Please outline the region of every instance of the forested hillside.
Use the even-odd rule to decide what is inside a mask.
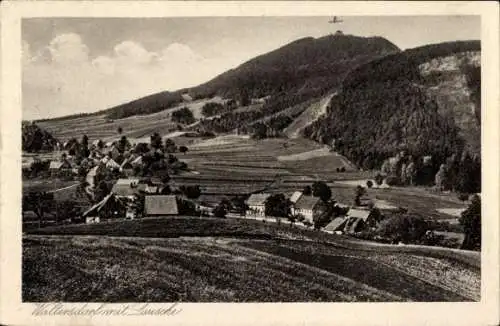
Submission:
[[[213,97],[218,95],[224,98],[232,98],[239,101],[241,105],[246,106],[252,98],[271,96],[276,98],[261,111],[260,116],[271,114],[280,110],[284,104],[291,105],[297,104],[306,99],[324,94],[330,89],[338,86],[348,71],[358,65],[388,54],[400,51],[394,44],[380,37],[358,37],[339,33],[315,39],[311,37],[297,40],[278,49],[250,60],[238,67],[228,71],[203,84],[193,88],[155,94],[101,112],[105,112],[109,118],[116,119],[139,114],[147,114],[165,110],[182,101],[182,94],[188,93],[194,99]],[[214,129],[219,129],[226,124],[225,120],[234,118],[227,115],[221,123],[215,123]],[[291,94],[297,95],[291,99]],[[221,128],[226,130],[230,126]]]
[[[437,44],[413,49],[379,59],[354,69],[346,78],[338,95],[332,98],[326,115],[305,129],[304,135],[321,142],[334,145],[335,149],[361,167],[367,169],[380,168],[386,160],[399,154],[401,163],[423,164],[423,157],[433,158],[426,162],[431,165],[425,182],[435,182],[434,175],[444,163],[448,164],[444,170],[453,165],[460,165],[465,161],[472,160],[474,173],[480,172],[480,43],[476,41]]]

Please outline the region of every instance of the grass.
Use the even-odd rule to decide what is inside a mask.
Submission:
[[[56,178],[52,178],[48,179],[26,179],[22,181],[23,194],[32,191],[52,191],[63,188],[78,184],[78,181],[69,181],[63,180]]]
[[[409,254],[448,259],[476,268],[480,266],[480,253],[444,248],[421,246],[394,246],[357,240],[346,236],[332,235],[317,231],[290,226],[286,221],[279,225],[272,223],[264,223],[251,219],[227,219],[188,217],[166,217],[162,218],[149,218],[140,220],[124,221],[114,221],[98,224],[78,224],[49,227],[27,231],[28,233],[38,235],[86,235],[105,236],[170,238],[183,237],[204,237],[211,236],[259,239],[284,239],[314,241],[324,243],[339,248],[359,250],[369,252],[378,252],[382,251],[391,253],[404,252]]]
[[[357,302],[382,301],[468,301],[479,300],[479,271],[442,259],[437,264],[429,265],[431,258],[401,254],[373,253],[334,247],[327,244],[302,240],[268,239],[264,240],[233,238],[183,238],[169,239],[147,238],[114,238],[94,236],[38,236],[30,235],[23,238],[23,301],[110,302],[170,302],[174,301],[195,302],[294,302],[317,301]],[[443,271],[456,277],[433,282],[429,282],[415,271],[428,270],[430,274],[437,275]],[[405,267],[417,265],[417,269]]]

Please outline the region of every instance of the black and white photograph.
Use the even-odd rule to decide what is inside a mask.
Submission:
[[[327,11],[320,15],[258,15],[135,17],[48,16],[23,17],[19,20],[21,112],[18,168],[23,182],[19,216],[10,219],[20,221],[20,302],[35,304],[40,311],[59,308],[41,303],[204,303],[444,303],[484,302],[484,204],[484,122],[485,116],[482,17],[476,14],[352,15]]]

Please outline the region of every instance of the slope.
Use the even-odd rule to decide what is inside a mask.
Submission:
[[[105,112],[109,118],[123,118],[131,115],[152,113],[171,108],[174,104],[182,102],[182,94],[187,93],[194,99],[212,97],[216,95],[226,98],[234,98],[244,102],[252,98],[258,98],[270,95],[288,94],[292,92],[308,97],[317,96],[338,85],[348,71],[359,64],[370,61],[374,58],[400,51],[395,45],[381,37],[360,37],[336,34],[315,39],[311,37],[297,40],[278,49],[250,60],[236,68],[228,71],[203,84],[193,88],[155,94],[110,109]]]
[[[416,158],[431,154],[437,167],[448,157],[453,154],[460,156],[466,152],[478,158],[480,151],[480,41],[475,41],[436,44],[408,50],[379,59],[354,69],[345,79],[338,95],[332,99],[326,115],[304,129],[306,136],[324,143],[333,144],[338,151],[360,166],[367,168],[379,167],[386,158],[394,155],[403,149]]]
[[[372,247],[361,241],[352,242],[342,237],[281,225],[262,224],[257,221],[233,219],[170,218],[167,224],[165,219],[149,219],[141,221],[111,222],[104,225],[85,225],[46,229],[46,234],[67,234],[72,236],[52,236],[28,235],[23,238],[23,301],[128,301],[248,302],[361,301],[477,301],[480,297],[480,271],[478,267],[479,253],[435,248],[403,248],[399,246],[382,246]],[[104,233],[115,236],[92,236]]]
[[[317,120],[322,116],[326,114],[328,106],[333,96],[334,96],[338,93],[334,93],[328,95],[313,103],[284,130],[285,135],[289,138],[296,138],[300,137],[303,131],[307,126],[311,124]]]

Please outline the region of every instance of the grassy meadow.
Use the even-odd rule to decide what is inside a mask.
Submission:
[[[162,218],[106,223],[99,225],[74,225],[41,229],[35,234],[25,235],[23,239],[23,301],[61,301],[158,302],[173,301],[196,302],[221,302],[362,301],[478,301],[480,289],[479,253],[465,252],[440,248],[422,248],[407,246],[406,250],[386,245],[367,245],[355,240],[294,227],[237,219]]]

